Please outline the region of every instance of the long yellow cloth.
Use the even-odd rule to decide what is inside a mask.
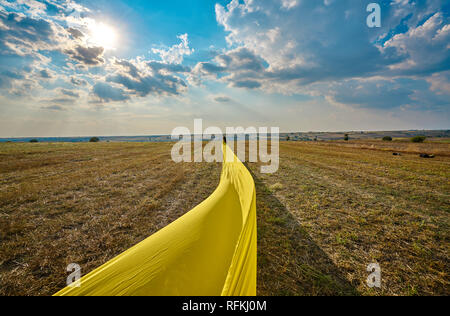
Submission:
[[[247,169],[228,146],[223,145],[224,160],[220,182],[215,192],[204,202],[171,224],[82,278],[80,287],[68,287],[55,294],[55,296],[204,296],[256,296],[257,236],[256,213],[256,196],[254,180]],[[226,157],[234,157],[233,162],[227,162]]]

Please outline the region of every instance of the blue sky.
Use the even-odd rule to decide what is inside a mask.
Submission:
[[[174,0],[170,1],[145,0],[133,1],[119,1],[101,0],[99,1],[80,1],[85,5],[93,10],[99,18],[113,24],[117,21],[124,24],[118,27],[123,28],[130,40],[130,51],[124,51],[122,57],[128,57],[147,53],[150,47],[157,45],[173,45],[177,43],[176,35],[188,33],[190,44],[198,50],[208,51],[210,46],[214,44],[222,47],[226,44],[225,39],[226,34],[221,26],[217,24],[214,12],[216,3],[226,4],[226,1],[195,0],[191,1]]]
[[[246,0],[132,1],[22,0],[12,1],[0,0],[0,137],[41,136],[65,136],[166,134],[178,126],[192,127],[194,118],[204,118],[204,125],[227,126],[277,126],[283,131],[325,131],[427,129],[448,129],[450,125],[450,3],[439,0],[381,0],[382,25],[379,29],[366,26],[368,1],[340,0]]]

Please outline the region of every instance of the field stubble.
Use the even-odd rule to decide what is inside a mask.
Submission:
[[[274,175],[260,174],[259,164],[247,163],[255,179],[257,190],[258,232],[258,294],[266,295],[449,295],[449,196],[450,144],[412,144],[396,142],[388,145],[378,142],[349,142],[282,142],[280,149],[280,170]],[[221,164],[174,164],[170,158],[171,143],[99,143],[95,144],[0,144],[0,295],[50,295],[65,286],[66,266],[70,263],[79,263],[84,274],[104,263],[181,216],[210,195],[218,184]],[[369,289],[365,283],[368,274],[366,266],[377,261],[382,268],[382,289]],[[423,152],[438,154],[435,159],[420,159],[416,153]],[[402,152],[402,156],[392,156],[392,151]]]
[[[259,188],[257,198],[259,234],[259,292],[266,295],[279,294],[301,295],[322,294],[400,295],[450,295],[448,278],[449,266],[449,219],[450,203],[449,194],[450,146],[446,144],[415,144],[413,149],[408,143],[390,144],[390,150],[380,142],[357,142],[285,142],[280,145],[281,161],[280,170],[274,175],[258,175],[258,165],[250,164]],[[370,289],[366,284],[368,264],[376,262],[380,264],[382,271],[382,289]],[[436,159],[423,159],[418,156],[419,151],[437,154]],[[401,150],[402,156],[393,156],[391,152]]]
[[[167,143],[101,143],[97,144],[11,144],[1,145],[0,179],[0,225],[1,229],[0,260],[0,295],[49,295],[64,287],[67,274],[65,270],[68,264],[76,263],[81,266],[83,274],[87,273],[156,232],[184,214],[211,194],[219,181],[220,164],[176,164],[171,161],[170,152],[172,145]]]

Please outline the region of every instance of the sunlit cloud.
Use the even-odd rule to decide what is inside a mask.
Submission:
[[[100,46],[106,49],[116,49],[118,42],[118,34],[116,30],[110,26],[104,23],[100,22],[92,21],[88,27],[89,29],[89,34],[87,40],[87,44],[95,46]]]
[[[395,1],[383,8],[383,28],[368,30],[364,23],[366,12],[354,4],[354,0],[328,1],[301,0],[223,1],[214,8],[214,2],[193,0],[176,8],[164,1],[158,14],[154,15],[156,3],[148,2],[139,7],[133,2],[119,0],[112,2],[107,10],[102,9],[101,2],[36,0],[0,1],[0,96],[3,106],[18,112],[27,108],[52,110],[65,109],[75,116],[88,109],[100,115],[112,111],[146,112],[147,117],[190,118],[195,114],[214,117],[213,107],[220,108],[222,117],[233,118],[232,106],[238,104],[279,119],[276,123],[283,127],[293,121],[292,113],[313,111],[316,118],[304,122],[332,128],[321,119],[320,108],[346,120],[333,126],[339,127],[352,122],[346,111],[357,111],[368,118],[373,117],[370,111],[401,111],[400,119],[409,124],[406,113],[412,109],[429,115],[442,125],[448,125],[450,85],[450,25],[444,0],[425,0],[413,5],[408,1]],[[186,8],[193,6],[203,13],[211,24],[204,25],[192,17]],[[246,112],[241,119],[251,122],[257,117]],[[286,107],[282,112],[277,107]]]

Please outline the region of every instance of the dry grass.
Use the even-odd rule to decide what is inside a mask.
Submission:
[[[259,233],[259,284],[259,293],[265,295],[281,294],[300,295],[356,294],[365,295],[449,295],[449,263],[450,159],[450,144],[419,144],[420,148],[410,148],[408,143],[389,144],[397,151],[401,150],[404,154],[399,157],[392,156],[383,143],[369,142],[346,142],[304,143],[289,142],[281,144],[281,163],[279,172],[274,175],[260,175],[258,165],[249,164],[257,180],[257,201]],[[366,284],[368,273],[365,268],[372,262],[378,262],[382,269],[382,289],[369,289]],[[436,159],[420,159],[416,153],[425,149],[433,153],[440,153]]]
[[[379,140],[354,140],[349,142],[343,141],[320,142],[316,143],[325,146],[334,146],[339,145],[347,148],[360,149],[367,149],[377,151],[384,151],[391,152],[393,151],[401,153],[416,154],[420,154],[425,153],[438,155],[446,157],[450,157],[449,143],[447,139],[429,139],[423,143],[414,143],[409,140],[411,139],[396,139],[392,142]]]
[[[64,287],[67,274],[65,269],[69,263],[79,263],[84,275],[159,230],[188,211],[212,193],[219,180],[220,164],[174,164],[170,158],[171,144],[100,143],[93,144],[0,144],[0,295],[49,295]]]
[[[449,196],[450,144],[413,144],[405,142],[352,141],[311,143],[289,142],[281,144],[281,163],[279,172],[273,175],[260,175],[258,164],[248,164],[257,184],[258,236],[258,293],[265,295],[449,295]],[[100,143],[93,144],[0,144],[0,295],[50,295],[65,285],[66,266],[73,262],[80,264],[85,274],[168,224],[202,201],[214,190],[219,180],[220,164],[174,164],[170,159],[171,143]],[[367,277],[366,266],[373,262],[380,263],[382,270],[382,290],[369,289],[365,283]],[[416,153],[423,152],[438,154],[435,159],[420,159]],[[402,156],[394,157],[392,151],[403,152]]]

